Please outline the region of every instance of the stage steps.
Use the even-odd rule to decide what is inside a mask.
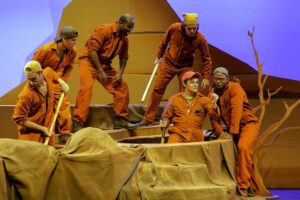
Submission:
[[[144,136],[155,136],[155,135],[160,137],[161,133],[162,133],[160,125],[152,125],[154,126],[140,127],[134,130],[121,129],[113,130],[104,130],[107,134],[111,136],[116,141],[129,139],[133,137],[133,138],[140,137],[138,138],[142,137],[149,138]],[[64,142],[60,140],[59,134],[56,134],[55,137],[56,148],[62,148],[64,144]]]
[[[218,200],[236,200],[241,199],[237,194],[236,187],[236,183],[234,179],[235,165],[233,142],[228,140],[220,140],[205,142],[178,144],[142,144],[145,148],[144,156],[139,163],[132,177],[121,190],[118,200],[141,199],[151,199],[156,200],[165,199],[180,200],[184,199],[193,200],[205,200],[209,199]],[[264,200],[260,197],[246,198],[255,200]],[[125,146],[130,144],[126,143]]]

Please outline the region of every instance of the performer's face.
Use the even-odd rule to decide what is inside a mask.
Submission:
[[[122,23],[120,23],[120,34],[124,36],[126,36],[133,30],[135,23],[134,19],[130,18],[128,18],[126,22]]]
[[[62,41],[63,45],[66,49],[70,49],[74,47],[76,43],[77,37],[72,37],[74,38],[68,38],[70,39],[63,38]]]
[[[220,89],[221,89],[227,84],[228,80],[228,76],[224,75],[226,74],[220,73],[216,73],[215,75],[214,73],[213,79],[213,83],[215,88]]]
[[[25,73],[25,75],[30,84],[35,87],[40,87],[42,84],[43,79],[42,72],[37,72],[35,73]]]
[[[190,93],[196,93],[198,91],[199,83],[199,79],[197,77],[190,79],[186,80],[186,82],[184,84],[185,90]]]
[[[186,35],[188,35],[190,37],[194,37],[197,31],[197,25],[184,25]]]

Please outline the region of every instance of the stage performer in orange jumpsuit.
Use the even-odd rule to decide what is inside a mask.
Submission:
[[[78,130],[83,127],[88,115],[90,102],[91,102],[93,85],[96,80],[111,94],[113,95],[113,110],[115,116],[113,122],[114,129],[124,128],[127,129],[135,129],[137,126],[128,122],[128,114],[129,94],[128,85],[122,78],[122,76],[126,66],[128,58],[128,34],[133,30],[135,22],[134,18],[129,14],[125,14],[120,17],[118,23],[117,21],[111,24],[100,25],[96,27],[92,35],[88,39],[85,46],[79,56],[79,65],[81,86],[76,98],[76,106],[74,112],[74,129]],[[112,60],[116,55],[119,55],[120,64],[118,73],[111,65]]]
[[[46,137],[50,135],[49,129],[54,117],[55,85],[57,81],[65,93],[68,89],[68,86],[65,82],[61,80],[60,76],[55,73],[51,68],[47,68],[43,70],[40,64],[36,61],[29,61],[25,66],[24,70],[27,81],[21,93],[19,94],[17,103],[12,118],[17,123],[18,129],[18,138],[21,140],[25,140],[34,141],[42,143],[44,142]],[[49,145],[54,146],[54,138],[55,138],[54,134],[50,137]]]
[[[203,35],[198,30],[198,23],[197,14],[183,14],[184,22],[180,23],[175,23],[170,26],[164,36],[159,46],[154,64],[161,64],[155,82],[147,108],[143,117],[143,121],[140,122],[140,126],[144,126],[151,125],[154,121],[159,105],[167,86],[174,76],[177,75],[179,82],[185,72],[193,70],[192,69],[195,51],[198,49],[200,50],[203,70],[203,79],[201,85],[202,89],[209,87],[209,79],[211,75],[211,69],[212,63],[207,43]],[[180,91],[184,91],[182,85],[180,82]]]
[[[70,26],[65,26],[60,30],[60,34],[56,37],[54,41],[46,44],[40,47],[34,54],[32,60],[38,61],[41,65],[43,69],[49,67],[55,71],[63,81],[67,82],[70,75],[73,69],[73,65],[75,58],[76,54],[76,50],[74,46],[76,42],[78,36],[78,32],[74,28]],[[70,103],[65,95],[62,103],[61,108],[58,115],[57,122],[56,126],[58,131],[62,136],[71,132],[72,123],[70,107]],[[60,85],[57,83],[55,86],[55,109],[61,94]]]
[[[219,67],[214,70],[213,75],[213,87],[214,93],[219,96],[217,103],[220,109],[221,113],[220,119],[221,119],[227,127],[228,131],[227,132],[232,135],[237,146],[238,151],[236,163],[237,173],[237,180],[239,192],[244,196],[247,196],[248,190],[251,186],[254,191],[257,191],[257,186],[254,175],[253,156],[254,144],[259,133],[259,124],[258,120],[254,114],[253,114],[251,106],[248,101],[247,96],[240,84],[236,82],[232,82],[228,81],[228,72],[226,68],[222,67]],[[220,133],[222,130],[220,125],[216,132]],[[220,136],[222,138],[226,133],[222,132]]]
[[[161,126],[165,127],[169,125],[171,121],[174,123],[174,126],[168,128],[169,136],[168,143],[176,143],[195,142],[204,141],[203,130],[203,125],[206,114],[208,114],[210,118],[213,127],[215,127],[215,123],[219,124],[218,123],[219,112],[216,103],[213,98],[211,99],[199,93],[198,90],[200,74],[198,72],[188,71],[183,75],[182,79],[182,83],[184,87],[184,92],[179,93],[171,97],[167,105],[169,106],[163,116],[163,120],[161,122]]]

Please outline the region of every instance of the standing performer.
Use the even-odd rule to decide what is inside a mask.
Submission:
[[[128,58],[128,39],[127,35],[132,31],[135,23],[133,16],[129,14],[125,14],[120,17],[119,21],[111,24],[100,25],[96,27],[93,34],[89,38],[79,56],[79,65],[81,86],[76,98],[76,106],[74,112],[74,129],[77,130],[81,128],[86,121],[88,115],[90,102],[91,102],[93,85],[96,80],[101,83],[106,90],[113,95],[113,109],[115,116],[113,123],[114,129],[124,128],[127,129],[135,129],[137,126],[128,122],[128,114],[129,94],[128,85],[122,78],[122,76],[126,66]],[[120,64],[118,73],[111,65],[112,59],[117,55],[119,55]]]
[[[44,143],[46,137],[51,135],[49,131],[50,126],[52,122],[54,115],[55,85],[57,81],[64,93],[69,89],[67,84],[62,80],[58,74],[54,72],[51,68],[47,68],[43,70],[40,64],[36,61],[29,61],[25,66],[24,70],[27,82],[22,91],[19,95],[17,103],[12,118],[17,123],[18,127],[18,138],[21,140],[38,141],[36,142]],[[49,145],[54,146],[54,138],[55,138],[54,134],[50,137]]]
[[[228,81],[228,72],[226,68],[222,67],[219,67],[214,70],[213,75],[213,87],[214,91],[219,97],[218,103],[221,113],[221,118],[227,127],[228,131],[233,137],[236,143],[238,151],[236,163],[237,173],[237,180],[239,192],[244,196],[247,196],[248,192],[248,188],[251,186],[257,192],[257,187],[254,175],[253,156],[254,144],[259,133],[259,124],[258,120],[252,112],[252,109],[248,101],[247,96],[240,84],[236,82],[232,82]],[[219,127],[217,132],[222,132],[221,126]],[[224,133],[221,133],[220,137],[224,137]]]
[[[166,112],[163,116],[164,121],[161,121],[161,125],[165,127],[170,124],[171,121],[173,121],[174,125],[168,129],[169,135],[168,143],[178,143],[193,142],[204,141],[203,130],[203,125],[206,114],[210,115],[210,119],[213,127],[218,123],[218,119],[219,115],[217,108],[216,101],[213,96],[211,100],[198,92],[200,74],[192,71],[188,71],[183,75],[182,79],[182,83],[184,87],[184,92],[179,93],[169,98],[169,102],[170,102]]]
[[[67,82],[70,75],[73,69],[73,65],[75,58],[76,54],[76,50],[74,46],[76,42],[78,36],[78,32],[74,28],[70,26],[64,26],[60,31],[59,36],[55,38],[55,41],[46,44],[40,47],[35,53],[32,60],[38,61],[41,65],[43,69],[49,67],[55,71],[62,81]],[[63,135],[68,134],[71,132],[72,123],[70,107],[70,103],[67,99],[67,97],[64,97],[60,110],[58,114],[57,125],[58,132]],[[61,90],[59,84],[55,84],[55,109],[61,94]]]
[[[203,35],[198,30],[198,23],[197,14],[183,14],[184,22],[172,24],[168,29],[163,38],[158,49],[157,56],[154,63],[156,64],[161,62],[161,58],[164,57],[156,79],[147,108],[143,117],[143,121],[139,125],[150,125],[153,123],[162,97],[168,84],[176,74],[178,77],[179,83],[184,73],[192,70],[195,51],[199,49],[201,53],[201,57],[203,69],[203,74],[204,78],[201,84],[201,88],[205,88],[209,86],[209,79],[211,75],[211,69],[212,63],[207,43]],[[180,83],[180,91],[183,91],[183,85]]]

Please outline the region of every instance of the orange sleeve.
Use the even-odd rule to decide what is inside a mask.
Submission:
[[[73,70],[73,65],[75,60],[76,54],[76,48],[74,47],[71,51],[69,61],[67,66],[65,66],[64,70],[63,70],[61,78],[62,78],[66,83],[70,75]]]
[[[55,72],[52,68],[48,67],[47,67],[43,70],[43,74],[46,78],[47,77],[51,80],[57,81],[60,77],[59,73]]]
[[[170,40],[171,36],[174,31],[173,25],[171,25],[166,32],[162,39],[160,44],[156,55],[158,58],[162,58],[167,47]]]
[[[129,56],[128,53],[128,48],[129,46],[128,37],[125,37],[123,41],[124,41],[123,46],[122,44],[121,50],[119,55],[119,59],[126,58],[127,60]]]
[[[209,47],[207,42],[203,35],[200,36],[201,40],[200,44],[199,49],[201,53],[201,57],[203,69],[203,75],[204,79],[209,79],[211,77],[212,69],[212,62],[209,51]]]
[[[105,38],[105,32],[106,34],[107,30],[105,30],[104,26],[100,26],[102,25],[96,27],[92,35],[87,42],[86,46],[87,46],[88,51],[97,51],[97,53],[102,46],[104,42]]]
[[[217,109],[214,109],[212,104],[209,98],[205,97],[204,100],[204,105],[206,112],[209,115],[212,126],[215,132],[215,133],[220,134],[222,132],[223,132],[219,118],[220,114],[220,110],[217,106]]]
[[[242,117],[243,109],[243,90],[239,84],[234,84],[236,85],[232,85],[231,96],[231,117],[230,128],[229,132],[233,134],[238,134],[239,132],[240,126],[240,122]]]
[[[30,60],[38,61],[41,65],[43,69],[50,68],[52,67],[49,66],[45,66],[43,65],[44,59],[47,59],[47,56],[49,52],[47,52],[47,48],[43,48],[45,47],[43,46],[39,48],[34,54],[33,58]],[[56,75],[60,77],[60,74],[57,72],[54,71],[52,72],[58,74]]]
[[[16,106],[14,110],[14,115],[13,113],[12,119],[19,125],[23,125],[23,124],[26,120],[30,111],[29,95],[31,94],[26,94],[24,95],[20,95],[18,98]]]
[[[39,48],[38,49],[34,54],[33,58],[31,60],[37,61],[43,66],[41,67],[46,67],[42,65],[43,62],[46,56],[47,52],[45,48],[43,48],[43,46]]]

